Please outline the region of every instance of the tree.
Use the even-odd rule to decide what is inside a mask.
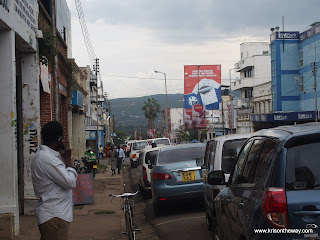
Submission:
[[[145,100],[143,108],[141,109],[144,111],[145,115],[148,120],[148,128],[150,129],[154,129],[154,121],[157,117],[157,113],[159,113],[161,108],[160,106],[154,98],[148,98],[147,103]]]

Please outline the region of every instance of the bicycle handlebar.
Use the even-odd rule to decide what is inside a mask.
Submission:
[[[126,198],[130,198],[138,194],[140,192],[138,191],[134,193],[124,193],[120,195],[118,195],[110,194],[109,197],[117,197]]]

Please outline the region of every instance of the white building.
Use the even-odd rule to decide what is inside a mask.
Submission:
[[[249,120],[249,114],[254,113],[263,109],[264,112],[270,112],[271,92],[268,93],[268,87],[270,86],[271,78],[271,64],[269,43],[265,42],[247,42],[240,45],[241,60],[237,63],[234,66],[235,71],[240,73],[240,78],[233,82],[231,89],[233,90],[240,90],[241,94],[240,98],[237,102],[237,118],[236,133],[244,133],[253,131],[252,124]],[[260,97],[259,92],[262,91],[263,93]],[[252,95],[254,91],[256,95]]]
[[[23,200],[34,196],[30,171],[31,159],[34,153],[38,150],[38,146],[40,138],[40,116],[39,61],[37,51],[38,16],[39,8],[37,1],[1,1],[0,8],[0,77],[1,81],[0,94],[0,138],[1,165],[0,172],[0,232],[2,239],[12,239],[13,235],[17,235],[19,231],[19,211],[24,212]]]
[[[170,131],[169,136],[171,142],[176,143],[177,143],[178,135],[179,132],[177,131],[181,125],[182,127],[184,123],[183,116],[183,108],[170,108],[170,116],[169,114],[170,122],[169,120],[170,124],[169,131]]]

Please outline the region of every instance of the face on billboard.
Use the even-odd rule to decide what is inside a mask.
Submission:
[[[187,66],[184,66],[185,77],[184,82],[185,104],[185,108],[192,108],[193,105],[205,105],[207,110],[219,109],[219,103],[221,100],[221,65],[191,65]]]

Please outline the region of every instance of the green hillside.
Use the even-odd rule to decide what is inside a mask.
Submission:
[[[135,98],[125,98],[113,99],[109,100],[111,105],[111,114],[115,116],[116,130],[121,130],[125,131],[127,135],[133,135],[134,125],[138,132],[146,133],[148,124],[148,122],[142,110],[142,106],[144,105],[144,101],[147,101],[148,98],[155,98],[162,108],[165,108],[165,94],[160,94],[158,95],[154,95]],[[168,108],[183,108],[184,104],[184,94],[168,94]],[[155,126],[158,131],[161,127],[160,120],[160,113],[155,122]]]

